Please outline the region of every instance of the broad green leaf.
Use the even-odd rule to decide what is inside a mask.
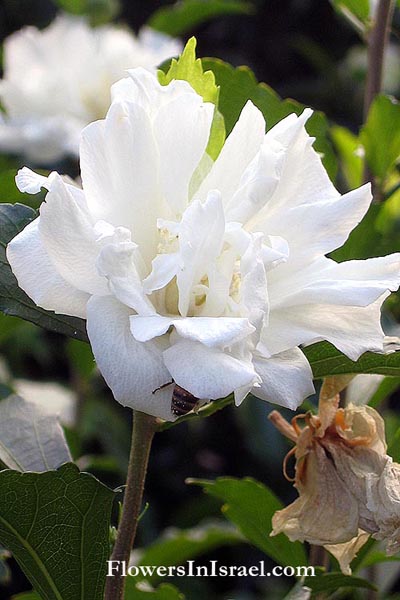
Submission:
[[[82,379],[88,380],[94,371],[96,366],[91,346],[79,340],[69,339],[67,345],[66,350],[70,363]]]
[[[399,231],[395,227],[395,223],[392,222],[392,228],[390,232],[384,234],[383,230],[386,222],[389,230],[390,225],[387,221],[388,217],[386,209],[386,203],[378,204],[373,203],[364,217],[357,227],[353,230],[345,244],[339,249],[334,251],[330,256],[338,262],[355,259],[364,259],[389,254],[398,250],[398,235]]]
[[[161,584],[158,588],[154,589],[144,586],[140,583],[136,584],[133,578],[127,577],[124,600],[185,600],[184,594],[183,596],[176,587],[169,584]]]
[[[218,107],[225,120],[226,133],[229,134],[236,122],[244,105],[250,99],[263,113],[268,130],[283,118],[292,113],[301,114],[305,106],[293,100],[283,100],[267,85],[263,83],[258,83],[253,72],[247,67],[234,68],[229,64],[217,59],[202,59],[203,68],[212,71],[215,76],[216,83],[220,88]],[[326,117],[321,112],[315,112],[308,122],[306,128],[309,134],[316,137],[314,147],[323,157],[324,165],[332,179],[335,178],[337,167],[336,158],[328,135],[329,127]]]
[[[388,556],[384,551],[376,550],[371,550],[363,561],[362,566],[364,568],[374,565],[387,562],[399,562],[400,558],[398,555]]]
[[[100,25],[108,22],[117,16],[121,9],[121,5],[120,0],[55,0],[56,4],[62,9],[73,14],[88,16],[92,25]]]
[[[370,5],[369,0],[333,0],[333,4],[336,10],[340,12],[348,11],[361,21],[364,22],[369,18],[370,14]]]
[[[173,528],[167,531],[155,542],[151,545],[145,548],[141,554],[138,566],[144,565],[161,566],[179,565],[200,555],[222,546],[237,544],[244,541],[243,537],[236,529],[224,523],[217,523],[208,523],[186,530],[181,530]],[[145,579],[153,583],[158,578],[155,572],[154,575],[144,576],[141,574],[135,576],[136,582],[140,579]]]
[[[323,592],[329,592],[336,591],[341,588],[356,588],[372,590],[376,590],[377,588],[367,580],[357,577],[344,575],[339,572],[333,572],[313,577],[309,576],[304,578],[303,585],[304,585],[312,589],[313,594],[319,594]]]
[[[222,513],[237,526],[246,539],[280,564],[293,566],[306,565],[307,561],[303,545],[297,542],[292,543],[283,534],[273,537],[269,537],[272,529],[271,523],[272,517],[275,512],[283,507],[280,501],[271,490],[262,484],[250,478],[238,479],[226,477],[227,478],[219,478],[214,481],[200,480],[189,480],[189,482],[202,486],[205,491],[223,502]]]
[[[152,28],[168,34],[172,36],[177,36],[182,35],[204,22],[219,16],[230,14],[250,14],[254,11],[251,3],[237,0],[181,0],[171,5],[163,7],[154,12],[147,23]]]
[[[203,69],[202,60],[196,57],[196,40],[193,36],[187,43],[182,53],[178,59],[172,59],[170,66],[166,73],[162,71],[158,71],[159,82],[163,85],[167,85],[174,79],[187,81],[192,87],[203,99],[206,102],[218,103],[219,90],[215,82],[215,78],[212,71]]]
[[[371,106],[366,123],[362,129],[360,135],[360,140],[364,147],[367,162],[372,173],[382,181],[384,181],[388,175],[390,170],[399,158],[400,154],[400,105],[394,98],[382,95],[380,95],[374,101]]]
[[[84,341],[88,341],[86,331],[85,323],[82,319],[56,314],[38,307],[19,287],[16,279],[12,272],[6,257],[6,246],[17,234],[37,216],[34,210],[24,205],[18,203],[13,205],[9,204],[0,204],[0,310],[8,315],[20,317],[44,328]]]
[[[349,189],[353,189],[358,187],[362,184],[363,162],[360,152],[360,143],[357,136],[354,135],[351,131],[344,127],[337,126],[333,126],[330,131],[332,139],[340,157],[340,164]]]
[[[327,342],[319,342],[302,349],[312,367],[314,378],[318,379],[332,375],[347,374],[370,373],[374,373],[397,377],[400,376],[400,351],[394,352],[387,354],[376,354],[369,352],[365,353],[355,362],[349,359],[331,344]]]
[[[40,596],[34,592],[25,592],[27,593],[18,594],[17,596],[13,596],[12,599],[13,600],[41,600]]]
[[[394,461],[395,462],[400,463],[400,428],[398,428],[396,432],[390,441],[387,451],[388,455],[392,457]]]
[[[21,473],[9,470],[0,472],[0,543],[10,550],[42,600],[102,600],[109,552],[109,525],[114,493],[89,474],[80,472],[74,464],[66,464],[58,470],[44,473]]]
[[[63,464],[71,461],[71,457],[62,428],[56,415],[49,413],[36,404],[29,402],[14,394],[0,402],[0,461],[12,470],[42,472],[57,468]]]
[[[368,403],[372,408],[378,408],[382,402],[392,394],[400,385],[400,377],[385,377],[376,390],[371,398]]]

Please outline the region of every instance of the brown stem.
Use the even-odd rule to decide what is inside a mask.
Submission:
[[[310,565],[315,566],[319,566],[323,567],[327,570],[329,566],[329,555],[323,546],[311,544],[310,547],[310,552],[309,561]]]
[[[380,93],[382,85],[383,66],[385,50],[390,30],[394,7],[394,0],[379,0],[373,26],[367,38],[367,45],[368,63],[366,84],[364,98],[364,122],[366,122],[370,107],[376,95]],[[372,179],[372,175],[366,165],[364,175],[364,180],[368,181]]]
[[[124,563],[128,566],[130,555],[135,537],[142,501],[144,486],[152,440],[157,427],[157,422],[155,418],[140,412],[134,411],[132,439],[128,470],[121,520],[118,529],[117,537],[110,561],[120,561],[120,563],[110,563],[119,567],[112,576],[107,577],[104,600],[123,600],[125,583],[125,579],[122,575],[122,564]]]

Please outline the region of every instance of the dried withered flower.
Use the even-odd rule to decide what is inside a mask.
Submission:
[[[347,384],[347,380],[328,377],[321,389],[318,415],[306,414],[295,417],[290,425],[276,410],[270,414],[270,419],[279,430],[296,444],[286,457],[284,467],[286,476],[286,465],[288,457],[294,453],[296,460],[294,483],[300,497],[284,509],[276,512],[273,518],[272,536],[284,532],[291,541],[299,540],[323,546],[336,557],[344,573],[350,573],[350,562],[370,536],[385,543],[387,554],[393,554],[400,549],[400,466],[387,455],[383,418],[371,407],[350,405],[344,409],[339,407],[339,390]],[[300,428],[297,422],[304,418],[305,428]]]

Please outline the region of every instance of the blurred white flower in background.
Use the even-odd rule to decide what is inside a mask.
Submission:
[[[99,368],[119,403],[171,420],[172,380],[198,399],[218,399],[234,392],[237,405],[251,392],[258,397],[295,409],[313,390],[311,367],[298,346],[326,339],[355,361],[366,350],[383,352],[383,334],[380,324],[380,307],[390,291],[398,288],[400,277],[399,255],[338,264],[324,256],[343,244],[368,209],[371,199],[369,184],[341,196],[331,183],[304,125],[311,113],[308,109],[299,117],[291,113],[266,134],[263,114],[249,101],[215,162],[206,153],[215,106],[204,102],[185,80],[161,86],[154,75],[140,68],[114,86],[114,101],[105,120],[92,123],[83,131],[80,153],[83,190],[68,184],[55,172],[46,179],[25,168],[16,177],[20,190],[35,193],[43,186],[49,190],[38,219],[29,224],[8,246],[7,256],[20,285],[38,305],[57,312],[87,318],[87,330]]]
[[[110,86],[125,75],[126,69],[139,66],[152,70],[165,60],[179,54],[182,48],[181,42],[148,28],[143,28],[137,36],[128,30],[113,25],[91,28],[85,19],[61,14],[44,30],[29,26],[9,36],[4,43],[4,78],[0,82],[0,101],[6,113],[0,116],[0,151],[24,155],[35,164],[45,164],[53,162],[65,155],[78,155],[80,131],[89,123],[105,116],[110,104]]]

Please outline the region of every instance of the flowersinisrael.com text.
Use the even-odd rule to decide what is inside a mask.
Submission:
[[[109,560],[107,576],[110,577],[117,575],[138,577],[139,575],[143,577],[152,577],[156,575],[159,577],[224,577],[228,576],[233,577],[244,577],[248,576],[255,577],[272,576],[279,577],[283,576],[290,577],[298,577],[315,576],[315,568],[312,566],[275,566],[270,571],[266,571],[264,561],[252,566],[236,565],[228,566],[220,564],[215,560],[210,561],[204,565],[195,565],[195,561],[188,561],[182,565],[163,566],[147,565],[133,565],[129,566],[125,561]]]

